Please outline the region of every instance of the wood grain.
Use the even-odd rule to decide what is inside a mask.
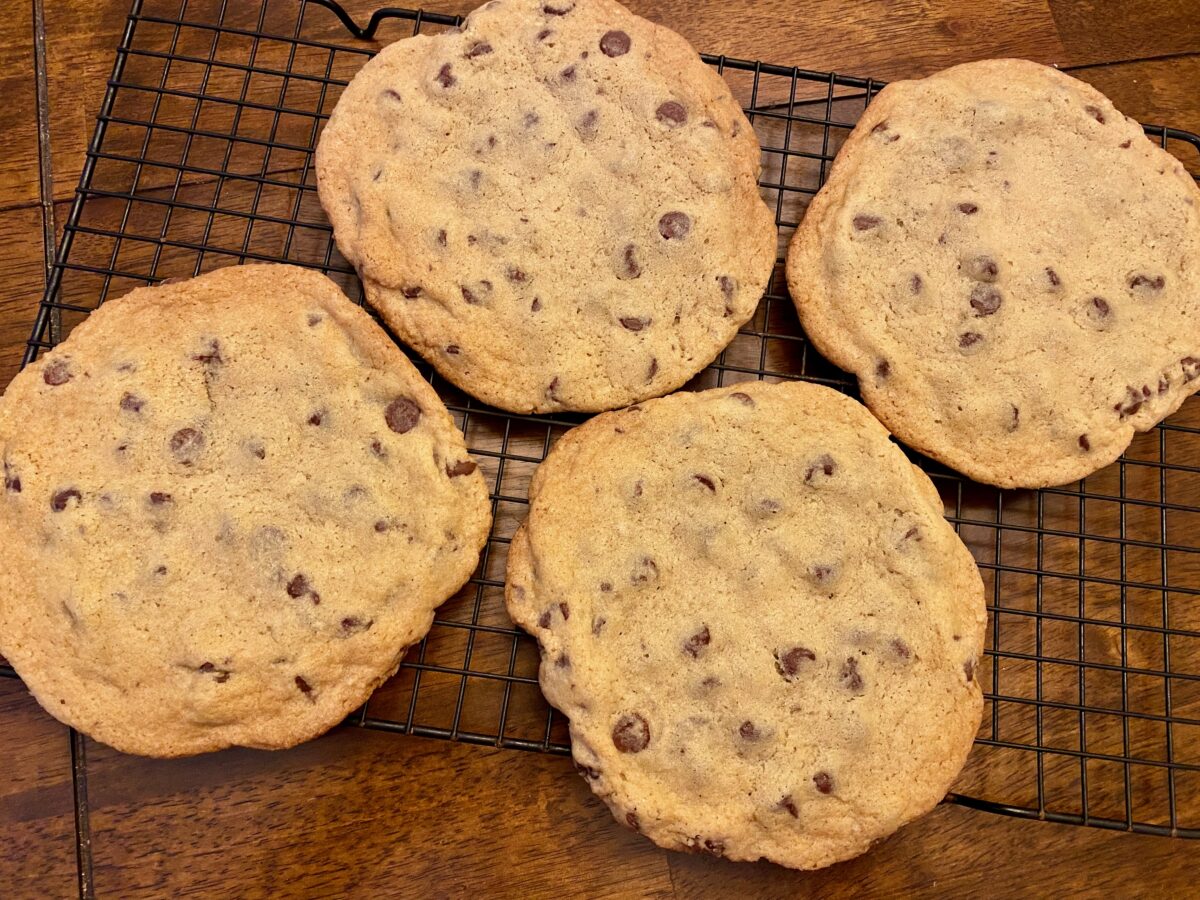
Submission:
[[[484,891],[496,896],[792,896],[997,895],[1157,896],[1190,893],[1200,844],[1010,819],[946,805],[852,862],[815,874],[666,853],[618,826],[562,757],[489,749],[344,728],[308,745],[278,754],[233,751],[184,761],[146,761],[88,745],[97,896],[456,895]],[[1200,7],[1196,2],[1126,3],[1079,0],[845,2],[631,0],[632,9],[682,31],[700,50],[887,79],[917,76],[968,59],[1010,54],[1073,68],[1135,117],[1200,131]],[[1029,494],[1006,494],[998,561],[994,495],[967,491],[962,508],[964,538],[983,563],[990,596],[999,600],[989,645],[1017,653],[1035,648],[1034,579],[1019,570],[1039,565],[1063,576],[1044,579],[1044,608],[1064,618],[1042,628],[1043,651],[1068,660],[1162,666],[1161,639],[1094,626],[1080,651],[1075,617],[1118,618],[1120,593],[1092,584],[1081,600],[1075,576],[1080,546],[1087,545],[1089,572],[1111,571],[1121,544],[1094,536],[1196,544],[1200,523],[1193,514],[1144,515],[1133,509],[1123,520],[1114,502],[1050,496],[1042,507],[1043,524],[1061,533],[1041,543],[1018,529],[1036,526],[1039,510]],[[296,191],[158,167],[115,166],[101,171],[109,190],[139,189],[141,200],[89,202],[89,224],[125,222],[140,241],[81,235],[79,247],[134,272],[184,276],[256,253],[309,252],[327,238],[314,228],[244,227],[246,211],[324,220]],[[10,777],[0,796],[0,895],[68,896],[76,887],[67,735],[10,680],[0,678],[0,720],[10,741]],[[31,20],[24,2],[0,23],[0,134],[0,230],[9,258],[0,288],[0,384],[14,373],[43,282]],[[54,198],[72,197],[128,10],[126,0],[45,3]],[[115,116],[228,130],[234,111],[194,96],[245,92],[252,101],[317,108],[320,87],[196,64],[163,65],[153,54],[167,49],[204,59],[213,49],[211,31],[140,22],[124,80],[166,85],[178,94],[155,109],[150,94],[122,88]],[[467,731],[494,732],[503,686],[485,676],[509,672],[512,638],[497,634],[475,639],[468,678],[425,673],[415,721]],[[299,172],[296,157],[127,128],[112,134],[117,152],[288,180]],[[426,657],[458,668],[466,662],[465,620],[508,625],[497,588],[467,589],[443,608]],[[217,54],[269,69],[288,68],[348,79],[362,60],[352,55],[225,37]],[[1031,785],[1028,753],[977,748],[958,786],[980,795],[1011,799]],[[224,6],[227,24],[287,35],[294,29],[294,4],[273,0],[260,23],[257,3],[188,0],[187,19],[210,22]],[[1162,725],[1135,720],[1127,736],[1115,716],[1097,716],[1088,726],[1088,750],[1161,754]],[[1120,685],[1063,663],[1044,667],[1046,695],[1061,702],[1118,702]],[[1126,487],[1151,501],[1198,502],[1200,475],[1126,467]],[[525,684],[511,692],[505,735],[541,740],[546,720],[536,687]],[[160,201],[168,198],[226,209],[212,220],[209,242],[228,251],[193,255],[162,248],[203,224],[205,213],[177,210],[168,221]],[[989,709],[981,734],[1033,741],[1038,715],[1028,703],[1002,703]],[[1066,755],[1047,758],[1046,801],[1053,809],[1079,806],[1081,768]],[[1003,657],[980,670],[984,683],[1028,698],[1035,672],[1029,662]],[[116,295],[140,282],[70,273],[62,296],[90,307],[105,289]],[[414,675],[407,671],[372,698],[369,714],[403,720],[409,708]],[[1162,613],[1159,593],[1130,591],[1129,620],[1154,625]],[[1132,708],[1162,715],[1161,678],[1128,687]],[[1042,713],[1043,740],[1070,742],[1078,724],[1052,708]],[[1134,798],[1162,794],[1161,770],[1134,766],[1130,783]],[[346,40],[329,12],[309,6],[305,35]],[[1160,559],[1133,546],[1126,549],[1131,576],[1154,583]],[[1200,728],[1176,728],[1176,757],[1200,763]],[[524,496],[533,464],[508,464],[502,487],[506,496]],[[1092,774],[1093,813],[1122,808],[1123,798],[1097,786],[1121,783]],[[1178,684],[1172,711],[1200,719],[1200,690]],[[285,116],[276,123],[279,138],[304,144],[312,119]],[[1180,813],[1200,820],[1200,783],[1180,778]],[[1169,459],[1200,460],[1200,438],[1171,434]],[[1172,578],[1200,585],[1194,554],[1171,555]],[[1171,623],[1200,629],[1197,605],[1180,596]],[[467,425],[473,446],[484,446],[497,432],[481,415]],[[541,455],[541,427],[510,437],[533,458]],[[523,512],[520,504],[500,504],[501,535],[510,534]],[[537,654],[523,641],[513,671],[531,678]],[[1088,482],[1100,494],[1119,489],[1116,467]],[[503,547],[495,547],[485,569],[489,579],[502,574]],[[363,22],[378,0],[351,0],[346,5]],[[176,0],[147,0],[146,13],[179,11]],[[464,14],[476,3],[430,3],[429,9]],[[787,99],[778,86],[763,81],[759,100]],[[245,110],[246,129],[262,128],[264,111]],[[464,716],[455,724],[448,713],[465,688]],[[1132,453],[1158,458],[1146,435]],[[403,37],[403,26],[389,24],[380,42]],[[1138,808],[1138,816],[1161,820],[1162,810]],[[1180,642],[1174,655],[1200,653]],[[734,88],[749,97],[748,78]]]

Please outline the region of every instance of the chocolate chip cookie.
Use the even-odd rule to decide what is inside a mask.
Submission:
[[[930,480],[909,462],[868,410],[833,390],[805,383],[756,383],[676,395],[598,417],[562,438],[533,478],[530,514],[510,548],[506,600],[513,619],[536,636],[542,649],[540,683],[549,701],[569,716],[574,757],[582,773],[620,821],[665,847],[810,869],[852,857],[941,800],[965,760],[981,716],[981,691],[974,675],[986,625],[982,583],[971,556],[942,515],[942,503]]]
[[[447,410],[398,348],[325,277],[298,267],[254,265],[223,269],[183,283],[136,290],[97,309],[60,345],[17,375],[0,402],[0,545],[0,649],[50,714],[125,752],[172,757],[236,745],[278,749],[311,738],[336,724],[397,668],[405,649],[426,634],[435,608],[469,578],[491,519],[485,486]]]
[[[924,79],[891,84],[871,104],[839,154],[824,188],[812,203],[788,250],[788,282],[805,330],[822,354],[857,376],[864,401],[898,438],[977,480],[1001,486],[1044,486],[1072,482],[1116,460],[1137,431],[1149,430],[1200,388],[1200,189],[1178,160],[1149,141],[1141,128],[1092,87],[1050,68],[1022,60],[994,60],[958,66]]]
[[[756,190],[760,159],[758,140],[724,82],[679,35],[631,14],[613,0],[496,0],[475,11],[458,31],[397,41],[366,64],[342,95],[320,139],[316,161],[319,192],[342,253],[357,267],[369,299],[396,333],[450,381],[487,403],[517,412],[609,409],[674,390],[712,361],[752,314],[775,266],[776,236],[773,219]]]

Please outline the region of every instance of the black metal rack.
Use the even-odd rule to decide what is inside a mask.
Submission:
[[[1200,838],[1200,500],[1200,404],[1193,400],[1167,422],[1137,439],[1118,463],[1077,484],[1040,491],[1002,491],[973,483],[919,456],[941,491],[948,515],[976,557],[989,593],[988,656],[980,671],[987,701],[983,726],[953,801],[1004,814],[1150,833]],[[103,301],[144,284],[246,261],[284,261],[324,270],[358,303],[363,293],[351,267],[338,255],[315,193],[312,153],[321,127],[345,85],[378,45],[370,43],[454,27],[457,17],[383,8],[362,29],[333,0],[134,0],[53,270],[25,355],[27,364]],[[522,518],[529,476],[557,438],[581,418],[510,415],[465,397],[416,360],[453,412],[491,484],[495,525],[475,578],[440,610],[429,637],[411,651],[400,672],[349,721],[360,726],[504,747],[566,753],[566,722],[546,706],[536,686],[537,646],[507,620],[502,601],[504,561],[511,534]],[[763,143],[762,191],[786,241],[840,145],[881,82],[736,59],[706,56],[744,105]],[[853,380],[821,359],[804,339],[778,271],[755,317],[694,385],[707,386],[752,378],[806,378],[854,393]],[[1200,171],[1200,136],[1149,125],[1146,132]]]

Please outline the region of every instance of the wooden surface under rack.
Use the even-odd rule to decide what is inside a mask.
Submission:
[[[74,766],[69,731],[42,712],[17,679],[0,678],[0,725],[6,778],[0,779],[0,896],[63,897],[80,893],[79,859],[91,860],[86,888],[99,897],[166,896],[188,891],[211,896],[455,895],[478,890],[513,896],[889,896],[910,890],[933,896],[1160,896],[1193,892],[1200,843],[1011,819],[946,805],[854,861],[810,874],[664,852],[616,824],[563,757],[482,748],[345,728],[293,750],[274,754],[237,750],[180,761],[139,760],[84,740],[85,766]],[[629,0],[633,10],[676,29],[705,51],[893,80],[978,58],[1017,55],[1060,66],[1105,91],[1121,110],[1142,120],[1200,132],[1200,0],[1125,2],[1114,0],[870,0],[756,0]],[[0,290],[0,385],[15,374],[45,281],[47,266],[77,181],[128,9],[128,0],[11,0],[0,23],[0,239],[7,253]],[[465,14],[475,3],[427,3],[430,10]],[[363,22],[377,2],[350,0],[344,4]]]

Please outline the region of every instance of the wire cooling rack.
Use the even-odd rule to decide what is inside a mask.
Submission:
[[[1168,422],[1137,438],[1119,462],[1077,484],[1039,491],[1003,491],[975,484],[921,457],[944,498],[946,513],[974,554],[985,579],[990,612],[987,658],[980,670],[987,704],[976,747],[951,800],[1005,814],[1159,834],[1200,837],[1200,429],[1200,401],[1193,400]],[[127,22],[52,275],[24,358],[27,364],[107,298],[141,285],[246,261],[285,261],[323,270],[360,303],[363,293],[351,267],[338,254],[316,196],[312,155],[320,130],[344,86],[380,44],[418,32],[434,33],[459,24],[455,17],[395,9],[380,10],[363,29],[330,0],[136,0]],[[448,404],[490,483],[495,524],[475,578],[439,612],[430,636],[409,654],[399,673],[349,720],[359,726],[506,747],[566,753],[569,743],[563,718],[548,708],[537,689],[537,646],[510,624],[502,603],[504,563],[511,535],[524,516],[529,477],[557,438],[580,418],[512,415],[496,411],[465,396],[416,361]],[[783,246],[850,128],[881,83],[723,57],[707,57],[743,103],[763,145],[762,194],[775,212]],[[753,378],[805,378],[855,394],[853,381],[821,359],[803,337],[778,269],[755,317],[693,386],[704,387]],[[1200,137],[1168,128],[1147,126],[1148,134],[1200,171]]]

